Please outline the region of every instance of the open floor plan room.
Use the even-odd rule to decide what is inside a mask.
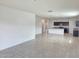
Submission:
[[[0,0],[0,58],[79,58],[79,0]]]

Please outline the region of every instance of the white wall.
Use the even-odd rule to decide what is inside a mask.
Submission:
[[[10,47],[11,47],[18,44],[23,43],[23,42],[31,40],[35,38],[35,14],[34,14],[20,10],[9,8],[4,6],[0,6],[0,50]]]
[[[41,22],[42,18],[38,16],[36,16],[36,34],[38,34],[42,33],[42,26]]]
[[[70,34],[73,34],[73,29],[77,27],[75,26],[76,24],[75,23],[76,19],[69,19],[69,30]]]
[[[69,23],[70,33],[74,34],[73,33],[74,28],[79,28],[79,27],[76,27],[76,21],[79,21],[79,16],[77,16],[77,17],[69,19],[70,25]]]

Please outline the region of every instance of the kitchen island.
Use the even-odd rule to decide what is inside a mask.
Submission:
[[[64,28],[49,28],[48,31],[49,34],[55,34],[64,35]]]

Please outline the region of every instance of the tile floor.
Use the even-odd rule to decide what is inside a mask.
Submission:
[[[36,39],[26,42],[22,44],[18,45],[14,47],[9,48],[2,51],[0,51],[0,58],[69,58],[74,57],[72,58],[77,57],[75,58],[79,57],[79,37],[74,37],[71,35],[63,35],[65,36],[59,35],[55,35],[51,34],[49,35],[44,35],[38,34],[40,35],[36,35]]]

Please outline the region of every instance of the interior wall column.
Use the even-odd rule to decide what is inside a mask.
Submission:
[[[47,34],[48,32],[48,19],[42,19],[42,34]]]

